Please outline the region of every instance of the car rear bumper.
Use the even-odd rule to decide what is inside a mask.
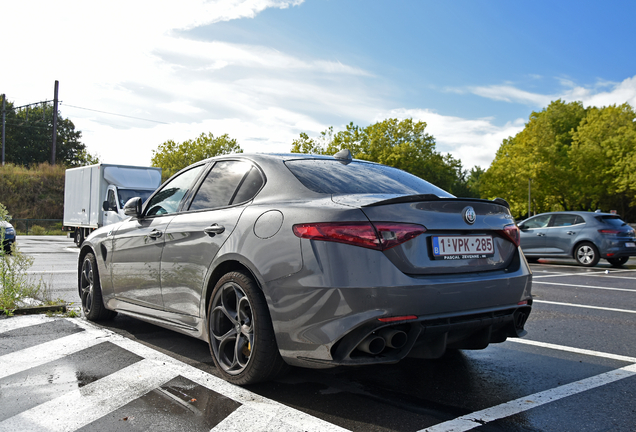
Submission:
[[[636,247],[630,247],[625,244],[632,243],[636,244],[636,240],[613,240],[611,241],[606,241],[601,250],[600,249],[600,254],[602,258],[616,258],[636,256]]]
[[[509,336],[523,336],[523,326],[531,308],[531,273],[518,251],[507,269],[478,273],[411,277],[401,272],[380,252],[334,243],[325,243],[318,246],[303,241],[303,269],[298,273],[267,283],[266,293],[279,348],[286,361],[294,365],[318,368],[349,364],[391,363],[408,356],[431,358],[441,356],[446,348],[483,348],[492,342],[502,342]],[[364,344],[369,338],[384,337],[389,331],[398,332],[403,344],[398,348],[387,347],[376,354],[365,352]],[[400,321],[379,321],[398,317],[409,317]]]

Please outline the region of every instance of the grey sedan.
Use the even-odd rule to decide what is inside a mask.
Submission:
[[[121,313],[208,341],[219,374],[231,382],[242,385],[275,378],[290,365],[313,368],[398,362],[405,357],[434,358],[442,356],[447,349],[480,349],[525,334],[524,325],[532,306],[531,273],[519,249],[519,232],[505,200],[460,199],[415,176],[387,166],[352,159],[347,150],[333,156],[243,154],[218,157],[196,163],[167,180],[146,202],[134,197],[124,207],[128,220],[96,230],[81,247],[78,265],[78,282],[83,311],[89,320],[109,319]]]
[[[559,257],[572,257],[582,266],[595,266],[602,257],[615,267],[619,267],[626,263],[630,256],[636,256],[636,240],[634,230],[616,214],[595,212],[554,212],[536,215],[518,224],[521,231],[521,246],[528,261],[535,261],[540,258]]]

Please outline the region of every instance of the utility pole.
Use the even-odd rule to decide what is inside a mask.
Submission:
[[[5,128],[6,118],[5,101],[6,97],[5,94],[2,94],[2,164],[4,167],[5,163]]]
[[[531,178],[529,178],[528,189],[528,219],[531,215]]]
[[[54,95],[53,118],[53,133],[52,140],[51,161],[51,165],[55,165],[56,147],[57,126],[58,108],[58,93],[59,83],[56,79],[54,89]]]

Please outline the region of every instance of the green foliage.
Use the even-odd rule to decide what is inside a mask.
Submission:
[[[47,231],[46,230],[44,227],[37,225],[33,225],[31,228],[31,234],[34,235],[45,235]]]
[[[157,150],[153,150],[153,155],[151,161],[152,166],[162,168],[162,176],[164,180],[173,175],[180,170],[198,161],[215,156],[243,152],[236,140],[231,138],[226,134],[215,138],[212,133],[203,133],[194,140],[187,140],[182,143],[178,143],[172,140],[169,140],[159,145]]]
[[[10,164],[0,167],[0,196],[13,218],[46,219],[63,219],[65,166],[60,165],[52,166],[45,163],[27,168]]]
[[[33,265],[33,258],[24,254],[13,244],[9,254],[3,247],[0,247],[0,309],[4,314],[11,315],[15,309],[19,307],[20,302],[28,298],[33,299],[43,300],[44,289],[41,283],[35,283],[27,276],[27,270]],[[0,203],[0,221],[8,221],[8,216],[6,207]],[[0,245],[4,242],[6,227],[0,227]]]
[[[31,107],[14,109],[14,104],[6,101],[5,159],[6,162],[29,167],[37,165],[51,160],[53,121],[53,105],[48,103]],[[82,166],[97,162],[97,157],[88,153],[84,144],[80,142],[81,132],[75,130],[75,126],[71,120],[63,117],[58,114],[56,145],[56,163],[72,167]]]
[[[584,108],[580,102],[565,103],[557,99],[541,112],[533,112],[523,131],[503,141],[491,166],[480,178],[480,194],[485,198],[503,197],[510,202],[513,215],[520,217],[528,214],[528,183],[531,178],[533,213],[563,210],[618,210],[624,217],[634,214],[634,209],[629,206],[636,204],[636,185],[634,176],[636,145],[635,113],[628,104],[598,108]]]
[[[299,138],[293,141],[291,153],[301,153],[331,155],[345,148],[350,150],[354,158],[371,161],[399,168],[424,179],[458,196],[475,196],[476,190],[469,187],[467,182],[469,174],[463,171],[461,162],[450,155],[443,155],[435,150],[435,138],[426,132],[426,122],[415,122],[411,119],[387,119],[362,128],[350,122],[344,131],[333,134],[333,126],[322,132],[319,137],[312,139],[305,133],[301,133]]]

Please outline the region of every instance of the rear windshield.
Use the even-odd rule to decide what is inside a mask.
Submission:
[[[596,219],[603,223],[617,227],[625,226],[627,224],[619,217],[621,216],[613,216],[610,215],[606,216],[597,216]]]
[[[452,197],[454,196],[420,178],[401,170],[382,165],[354,161],[348,164],[344,164],[336,160],[304,159],[300,160],[286,161],[286,165],[304,186],[315,192],[327,194],[404,194],[408,195],[423,194],[433,194],[440,197]]]

